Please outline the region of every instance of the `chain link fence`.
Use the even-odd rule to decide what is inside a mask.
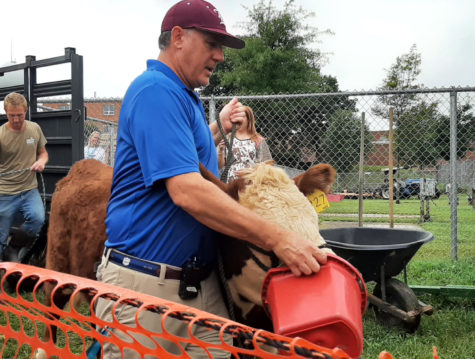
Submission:
[[[449,88],[402,91],[379,91],[247,96],[239,96],[240,102],[253,108],[258,132],[265,137],[274,160],[293,177],[309,168],[316,163],[330,163],[336,170],[338,175],[332,191],[346,194],[346,198],[358,198],[359,194],[368,199],[389,198],[390,163],[393,169],[393,194],[396,199],[418,198],[425,188],[436,188],[430,194],[435,197],[448,192],[451,210],[452,257],[457,258],[457,195],[465,192],[471,199],[475,189],[475,87]],[[88,116],[84,124],[85,158],[91,156],[86,149],[93,137],[99,135],[98,146],[104,154],[103,163],[114,166],[117,132],[117,123],[94,118]],[[215,121],[222,107],[230,100],[230,96],[201,97],[209,123]],[[69,103],[66,99],[63,104],[54,108],[51,103],[39,105],[41,111],[60,110]]]
[[[84,123],[84,158],[93,158],[99,160],[105,164],[112,166],[114,165],[117,135],[118,123],[113,121],[109,121],[88,116],[87,117]],[[38,112],[49,112],[70,110],[71,106],[71,96],[51,97],[38,98],[37,109]]]
[[[332,164],[339,174],[333,192],[345,192],[350,196],[358,193],[360,173],[362,173],[364,196],[368,198],[387,198],[389,194],[388,168],[391,146],[392,151],[394,186],[394,196],[398,198],[410,198],[419,195],[419,179],[431,179],[437,182],[437,195],[443,194],[450,183],[450,163],[455,154],[457,164],[456,183],[461,191],[470,191],[474,185],[475,169],[475,88],[450,88],[384,92],[378,91],[256,96],[238,96],[241,102],[251,107],[255,114],[257,131],[267,139],[274,160],[293,177],[317,163],[323,162]],[[214,121],[223,105],[232,98],[224,96],[202,97],[209,121]],[[390,128],[389,108],[392,108],[392,132]],[[360,159],[362,148],[364,161],[361,168]]]
[[[374,91],[307,94],[289,94],[250,96],[238,96],[241,102],[251,107],[255,114],[257,131],[267,139],[274,160],[293,177],[317,163],[324,162],[334,166],[338,175],[333,191],[357,195],[361,186],[365,198],[387,198],[389,194],[389,159],[393,162],[394,194],[395,198],[411,198],[419,194],[420,186],[419,179],[435,180],[438,194],[445,193],[451,184],[455,184],[459,192],[470,192],[475,186],[475,87],[457,88],[426,89],[405,91]],[[99,147],[104,154],[102,162],[114,166],[117,123],[88,116],[84,126],[85,158],[93,156],[86,149],[94,133],[99,132]],[[222,107],[232,98],[228,96],[202,97],[208,121],[214,121]],[[42,111],[58,110],[63,107],[54,108],[42,106]],[[389,113],[391,107],[393,114],[391,132]],[[63,100],[65,106],[69,100]]]

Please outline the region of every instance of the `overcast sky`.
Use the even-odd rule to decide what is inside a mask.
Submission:
[[[321,30],[330,29],[335,35],[321,37],[321,43],[313,45],[329,54],[329,63],[323,67],[322,72],[336,77],[342,90],[372,90],[381,85],[385,72],[395,61],[396,57],[409,52],[411,45],[416,44],[422,58],[420,82],[428,87],[475,86],[475,0],[296,0],[295,4],[315,13],[310,23]],[[17,0],[13,1],[2,1],[0,27],[0,66],[12,60],[22,64],[26,55],[35,55],[37,60],[62,55],[65,47],[75,47],[77,53],[84,57],[84,79],[85,97],[122,97],[131,81],[145,69],[146,59],[158,57],[157,40],[163,15],[177,0],[85,0],[79,1],[57,0]],[[215,0],[211,1],[221,13],[229,31],[235,35],[243,32],[239,25],[246,21],[247,10],[241,5],[252,7],[258,0]],[[51,74],[45,69],[38,72],[39,81],[62,78],[63,74]],[[275,7],[281,7],[284,0],[273,0]]]

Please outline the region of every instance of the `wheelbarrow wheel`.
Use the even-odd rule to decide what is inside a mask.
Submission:
[[[381,197],[384,199],[389,199],[389,188],[383,188],[381,191]]]
[[[420,307],[418,300],[412,289],[402,282],[393,278],[389,278],[386,282],[386,302],[393,305],[406,312],[414,311],[418,312]],[[376,316],[381,323],[390,327],[398,327],[404,330],[408,333],[414,333],[419,326],[421,319],[421,313],[415,315],[411,321],[405,321],[390,314],[375,306],[374,309]],[[379,282],[375,287],[373,294],[382,300],[381,286]]]

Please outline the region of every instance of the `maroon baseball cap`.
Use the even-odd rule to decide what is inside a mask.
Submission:
[[[222,44],[228,47],[238,49],[242,49],[245,45],[244,41],[228,33],[223,20],[219,12],[213,5],[206,1],[202,0],[183,0],[171,7],[166,14],[163,20],[161,27],[161,32],[170,31],[175,26],[179,26],[185,29],[189,28],[193,28],[221,35],[223,40]]]

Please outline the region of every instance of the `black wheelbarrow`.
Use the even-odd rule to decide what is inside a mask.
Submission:
[[[422,314],[430,315],[434,312],[432,307],[418,300],[411,288],[407,284],[407,279],[405,268],[420,247],[434,238],[432,234],[426,231],[382,228],[365,228],[356,227],[320,230],[320,232],[327,244],[335,253],[348,261],[358,269],[366,282],[377,282],[372,295],[368,294],[368,301],[373,306],[377,319],[384,324],[393,327],[399,327],[410,333],[414,333],[419,326]],[[392,277],[400,274],[404,269],[404,283]]]

